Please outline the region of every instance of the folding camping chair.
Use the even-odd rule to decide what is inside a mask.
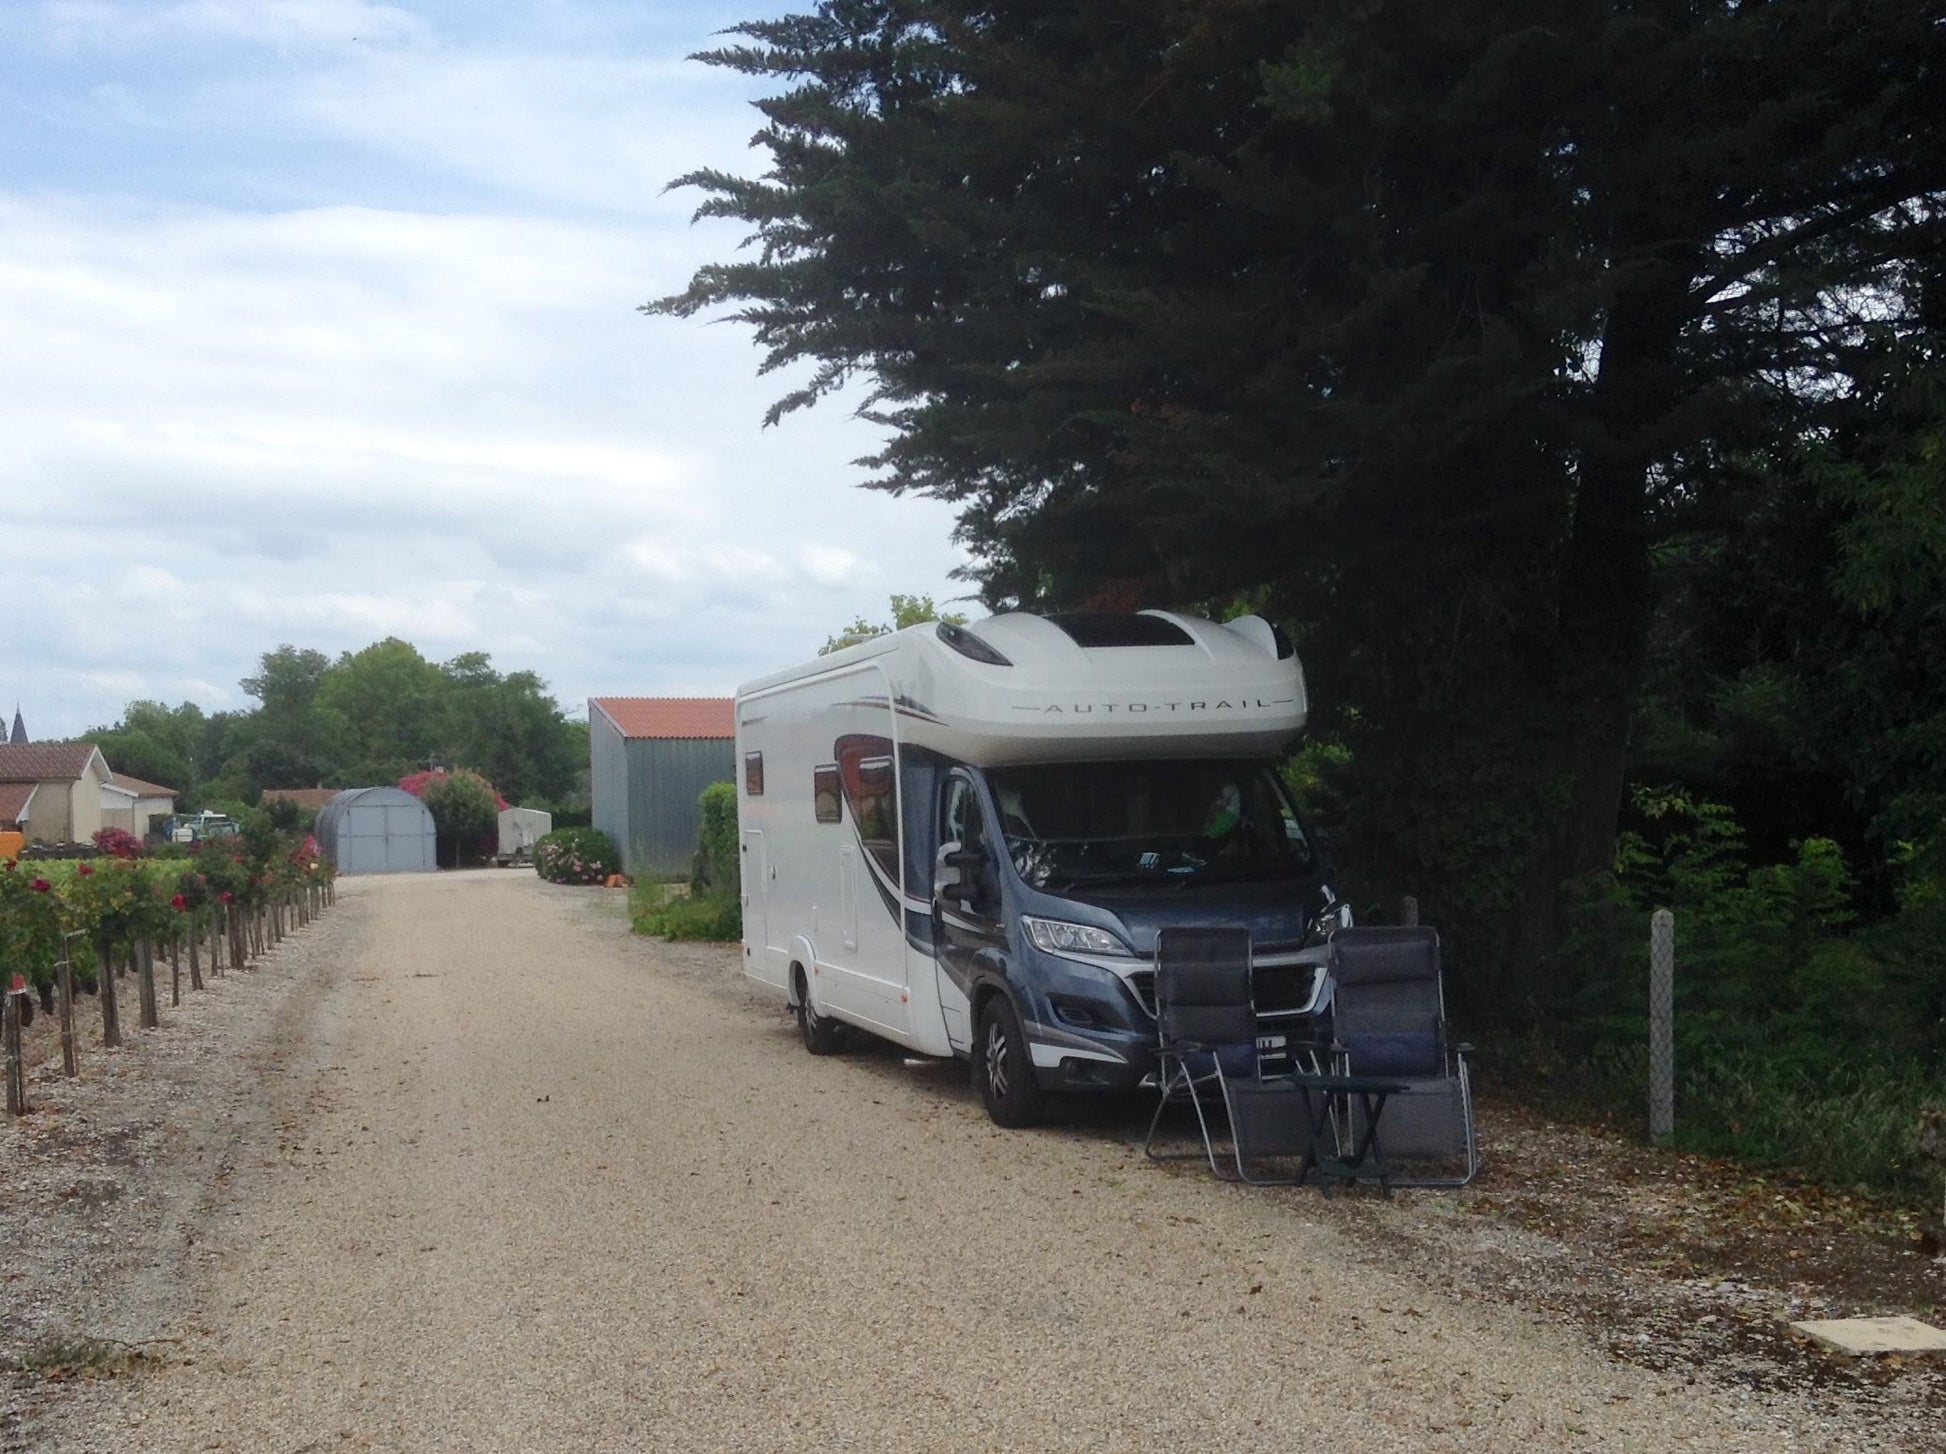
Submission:
[[[1161,1161],[1197,1154],[1157,1152],[1154,1139],[1162,1116],[1174,1097],[1186,1097],[1197,1119],[1203,1150],[1214,1176],[1259,1185],[1295,1184],[1302,1176],[1313,1133],[1306,1097],[1290,1079],[1262,1079],[1257,1070],[1257,1018],[1252,1001],[1252,939],[1247,928],[1166,928],[1158,932],[1155,987],[1157,1013],[1159,1101],[1144,1145],[1145,1155]],[[1220,1167],[1202,1092],[1213,1083],[1219,1089],[1227,1116],[1234,1177]],[[1300,1158],[1297,1175],[1268,1179],[1251,1174],[1250,1163],[1272,1158]]]
[[[1438,935],[1430,926],[1341,928],[1331,935],[1333,1060],[1341,1074],[1394,1078],[1403,1088],[1391,1096],[1380,1120],[1380,1142],[1392,1185],[1462,1187],[1477,1174],[1479,1158],[1465,1045],[1450,1044],[1444,1012]],[[1360,1114],[1353,1108],[1351,1135],[1363,1135]],[[1433,1168],[1443,1164],[1464,1171],[1432,1175]],[[1407,1168],[1412,1162],[1428,1169],[1418,1175]]]

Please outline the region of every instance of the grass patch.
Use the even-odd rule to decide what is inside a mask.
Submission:
[[[30,1346],[21,1356],[16,1366],[19,1370],[49,1378],[112,1377],[128,1373],[138,1364],[153,1360],[155,1355],[147,1351],[147,1344],[82,1336],[48,1336]]]
[[[1824,1183],[1881,1189],[1914,1196],[1936,1192],[1938,1169],[1918,1154],[1916,1145],[1921,1113],[1932,1106],[1946,1106],[1946,1080],[1912,1065],[1858,1065],[1812,1071],[1782,1064],[1759,1053],[1745,1052],[1705,1060],[1687,1075],[1678,1070],[1677,1141],[1688,1149],[1794,1169]]]
[[[735,899],[690,896],[682,884],[637,883],[631,891],[631,921],[634,932],[677,940],[708,941],[733,941],[742,939],[741,906]]]

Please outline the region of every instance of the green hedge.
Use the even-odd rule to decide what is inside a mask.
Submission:
[[[699,796],[699,844],[692,890],[696,896],[740,901],[740,860],[736,789],[732,782],[719,782],[706,787]]]

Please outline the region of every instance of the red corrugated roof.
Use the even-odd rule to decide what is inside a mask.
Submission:
[[[173,797],[178,795],[176,789],[159,785],[123,774],[111,772],[107,785],[120,790],[133,793],[139,797]]]
[[[24,813],[37,784],[30,783],[0,783],[0,824],[18,822]]]
[[[72,743],[24,744],[19,745],[0,743],[0,782],[26,782],[76,780],[83,776],[96,749],[90,742]]]
[[[603,697],[591,699],[591,705],[608,716],[626,739],[729,739],[735,736],[734,698]]]

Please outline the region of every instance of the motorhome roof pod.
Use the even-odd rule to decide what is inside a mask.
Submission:
[[[1259,616],[1220,623],[1161,610],[1130,615],[1006,613],[962,627],[927,622],[820,659],[820,669],[879,656],[892,685],[902,740],[978,766],[1130,757],[1205,756],[1270,757],[1282,749],[1305,726],[1308,704],[1302,667],[1285,634]],[[805,674],[802,667],[746,684],[743,697]]]

